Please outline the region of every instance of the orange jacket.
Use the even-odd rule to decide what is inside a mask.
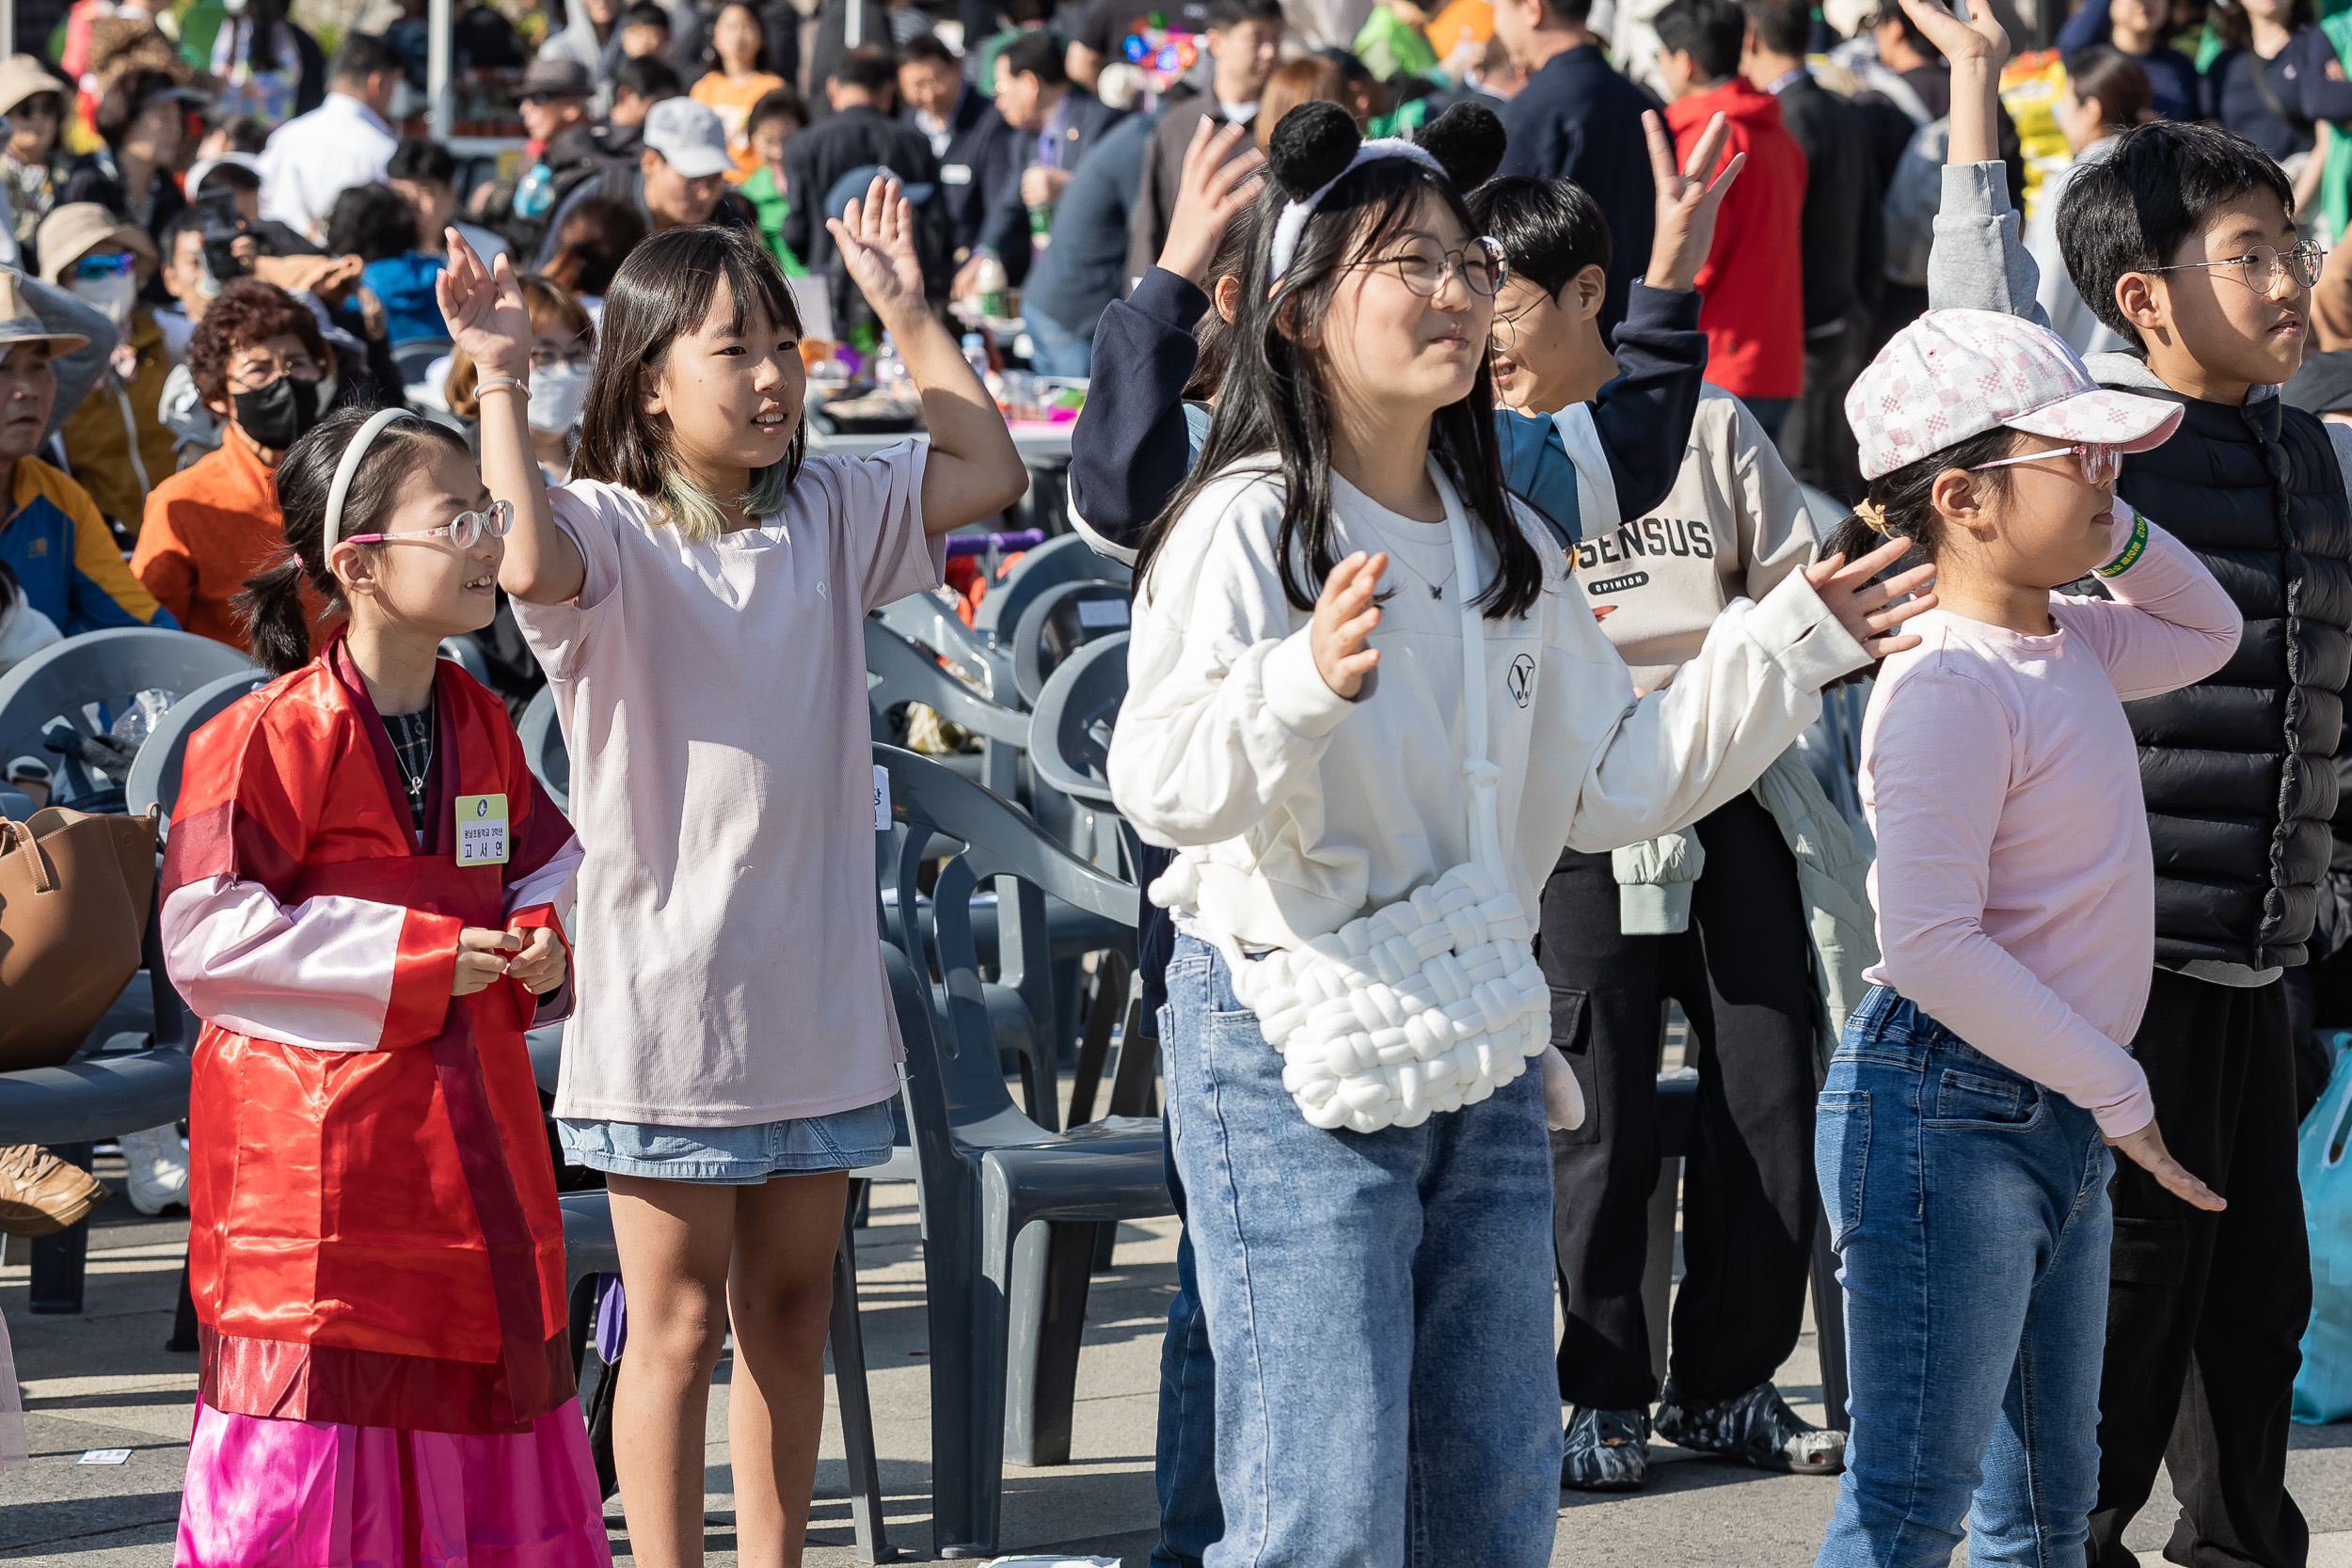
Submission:
[[[274,476],[236,431],[225,432],[221,446],[186,468],[159,481],[150,492],[131,569],[185,629],[247,651],[248,640],[229,601],[282,545],[282,519],[275,499]]]

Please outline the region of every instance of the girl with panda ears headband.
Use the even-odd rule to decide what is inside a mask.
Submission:
[[[1504,150],[1502,125],[1483,105],[1455,105],[1411,142],[1365,141],[1337,105],[1305,103],[1271,135],[1255,255],[1205,450],[1139,549],[1127,697],[1108,759],[1117,804],[1147,840],[1179,851],[1149,894],[1179,925],[1160,1033],[1178,1164],[1213,1352],[1220,1367],[1283,1366],[1283,1378],[1218,1377],[1217,1406],[1218,1474],[1227,1534],[1205,1560],[1400,1563],[1427,1555],[1507,1568],[1549,1560],[1562,1451],[1552,1344],[1549,1122],[1575,1126],[1581,1105],[1549,1042],[1551,1001],[1528,951],[1538,889],[1564,847],[1604,851],[1689,823],[1748,787],[1817,715],[1821,686],[1917,640],[1889,632],[1931,599],[1895,605],[1924,575],[1869,583],[1899,548],[1791,576],[1761,603],[1735,602],[1672,685],[1639,700],[1540,518],[1503,488],[1486,352],[1503,258],[1471,228],[1461,192],[1491,176]]]

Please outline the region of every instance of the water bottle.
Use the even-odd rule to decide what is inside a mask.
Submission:
[[[993,320],[1002,320],[1009,314],[1009,277],[1001,261],[992,249],[982,248],[975,268],[972,288],[973,304],[982,316]]]
[[[990,372],[989,356],[984,338],[979,333],[972,332],[963,335],[961,341],[962,355],[977,375],[985,381]]]
[[[517,185],[513,200],[512,209],[516,216],[527,219],[536,219],[548,212],[552,200],[554,175],[545,163],[534,164]]]
[[[878,348],[873,364],[873,372],[877,391],[885,397],[897,401],[910,403],[920,402],[913,386],[911,375],[899,356],[890,336],[885,332]]]

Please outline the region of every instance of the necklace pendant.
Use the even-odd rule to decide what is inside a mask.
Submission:
[[[1431,585],[1430,594],[1433,600],[1442,600],[1442,585]]]

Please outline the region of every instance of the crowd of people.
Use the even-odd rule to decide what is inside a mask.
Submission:
[[[0,61],[0,669],[87,630],[168,626],[238,647],[274,678],[191,739],[157,907],[168,974],[202,1024],[188,1125],[122,1134],[136,1207],[187,1207],[203,1370],[182,1517],[182,1563],[608,1562],[600,1476],[574,1394],[558,1180],[608,1188],[630,1329],[610,1452],[639,1561],[699,1562],[707,1386],[727,1335],[739,1549],[799,1561],[815,1471],[830,1274],[850,1174],[888,1157],[898,1049],[874,922],[863,616],[945,580],[945,535],[997,516],[1030,483],[988,380],[1009,360],[1088,385],[1066,478],[1073,522],[1135,578],[1128,683],[1108,783],[1142,842],[1141,1021],[1159,1048],[1180,1256],[1163,1359],[1157,1564],[1547,1562],[1561,1489],[1640,1491],[1654,1438],[1775,1471],[1844,1475],[1822,1564],[2075,1560],[2114,1568],[2164,1466],[2180,1503],[2173,1560],[2301,1568],[2309,1541],[2284,1466],[2312,1291],[2296,1130],[2333,1071],[2321,1026],[2352,1022],[2352,880],[2337,831],[2343,687],[2352,676],[2352,24],[2295,0],[2090,0],[2003,86],[2021,23],[2003,0],[1814,7],[1805,0],[967,0],[954,15],[880,0],[576,0],[559,20],[459,7],[454,56],[513,85],[526,141],[501,170],[402,128],[428,57],[421,4],[324,50],[273,0],[149,13],[80,0],[49,53]],[[1698,1078],[1682,1187],[1683,1275],[1662,1358],[1645,1310],[1667,1003]],[[1844,1284],[1850,1433],[1801,1419],[1773,1381],[1799,1343],[1820,1224]],[[890,359],[928,434],[864,459],[808,454],[807,388]],[[56,1228],[104,1197],[87,1172],[29,1148],[0,1151],[0,1228]],[[1803,743],[1830,686],[1871,678],[1850,819]],[[572,757],[568,821],[527,768],[512,722],[548,688]],[[552,1147],[522,1035],[568,1019]],[[6,758],[6,787],[46,800],[51,764]],[[470,638],[487,685],[437,657]]]

